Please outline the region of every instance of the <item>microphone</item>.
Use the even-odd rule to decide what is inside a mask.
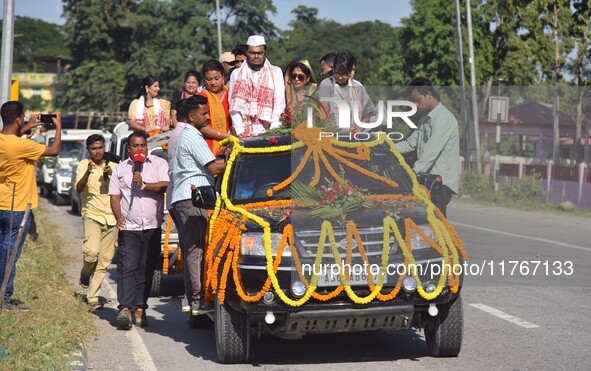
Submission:
[[[146,156],[143,152],[137,152],[133,155],[133,159],[134,163],[133,173],[138,172],[142,173],[143,167],[143,163],[145,162]],[[133,198],[133,193],[137,187],[137,183],[132,180],[131,188],[132,196]]]

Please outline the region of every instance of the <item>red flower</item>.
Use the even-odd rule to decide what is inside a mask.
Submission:
[[[272,145],[276,145],[278,144],[278,140],[275,138],[270,138],[269,140],[269,144]]]
[[[194,190],[198,187],[196,185],[192,184],[191,186],[191,190]]]

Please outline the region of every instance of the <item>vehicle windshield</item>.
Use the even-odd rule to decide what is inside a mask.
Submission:
[[[78,155],[78,151],[85,146],[85,140],[62,140],[61,145],[60,152],[58,156],[60,158],[67,158],[72,157],[76,158]],[[54,138],[49,138],[49,146],[53,145]]]
[[[259,155],[243,155],[237,159],[229,191],[229,197],[237,204],[289,198],[290,194],[289,187],[274,193],[272,197],[267,197],[267,190],[287,179],[301,162],[304,155],[304,147],[289,153],[283,153]],[[348,181],[370,194],[412,194],[412,182],[386,144],[371,149],[371,157],[369,161],[350,159],[351,162],[373,173],[394,181],[398,184],[399,188],[394,188],[344,165],[327,153],[326,158],[334,171]],[[296,179],[308,184],[314,176],[315,170],[313,156],[310,156],[302,171]],[[320,160],[321,179],[317,187],[330,185],[327,179],[333,180],[324,164]]]

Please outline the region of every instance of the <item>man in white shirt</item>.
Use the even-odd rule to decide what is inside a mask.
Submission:
[[[237,136],[246,137],[261,134],[270,129],[281,127],[279,118],[285,109],[285,87],[281,68],[271,65],[266,58],[267,52],[264,36],[253,35],[248,38],[247,45],[247,63],[232,72],[229,84],[229,108],[233,128]]]

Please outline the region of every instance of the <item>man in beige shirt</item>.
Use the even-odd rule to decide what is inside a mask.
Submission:
[[[113,259],[116,247],[117,235],[116,221],[110,206],[110,197],[108,193],[109,185],[109,178],[116,164],[107,162],[104,158],[105,150],[105,140],[102,135],[94,134],[87,138],[86,144],[90,159],[85,159],[81,161],[77,169],[75,184],[75,191],[82,193],[81,197],[82,207],[81,212],[83,220],[85,235],[83,245],[83,265],[80,277],[80,286],[88,289],[87,298],[89,306],[93,309],[100,309],[104,306],[99,300],[100,287],[108,267]]]

